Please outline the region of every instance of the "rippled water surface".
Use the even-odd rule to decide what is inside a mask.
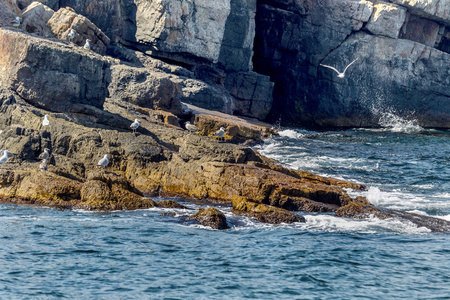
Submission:
[[[65,211],[29,206],[0,204],[0,299],[245,299],[450,299],[450,234],[432,234],[426,229],[395,220],[355,220],[335,217],[328,214],[305,214],[307,223],[275,226],[261,224],[250,219],[233,216],[226,205],[218,208],[226,213],[231,229],[223,231],[211,230],[195,224],[183,222],[183,216],[204,205],[176,199],[191,208],[187,210],[155,209],[124,212],[96,213],[81,211]],[[289,129],[258,147],[259,151],[291,167],[368,184],[371,188],[362,194],[378,205],[435,216],[450,220],[450,133],[443,131],[389,129],[379,130],[358,130],[331,132],[316,132]],[[162,212],[175,212],[176,216],[162,216]]]

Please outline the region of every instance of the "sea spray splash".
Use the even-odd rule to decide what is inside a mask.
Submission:
[[[382,197],[380,189],[376,187],[371,186],[368,191],[366,196],[368,201],[373,204],[376,205],[380,205],[381,203]]]

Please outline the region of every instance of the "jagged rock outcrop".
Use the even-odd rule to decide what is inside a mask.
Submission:
[[[301,124],[308,126],[341,126],[346,127],[379,126],[379,120],[385,112],[391,112],[405,118],[417,120],[420,126],[450,128],[450,97],[448,67],[450,57],[448,35],[448,5],[439,1],[405,1],[375,2],[349,0],[305,1],[265,0],[258,2],[254,65],[257,72],[269,75],[275,83],[274,98],[271,120],[277,120],[281,117],[281,122]],[[333,66],[342,71],[346,65],[358,57],[358,61],[349,68],[344,78],[338,78],[335,72],[319,65],[324,64]]]

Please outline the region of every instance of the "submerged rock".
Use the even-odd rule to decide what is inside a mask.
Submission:
[[[336,216],[342,217],[362,219],[374,217],[382,219],[395,218],[404,221],[408,221],[419,227],[424,227],[434,232],[450,232],[450,222],[438,218],[401,211],[376,207],[369,202],[364,198],[357,198],[355,200],[340,208],[336,212]]]
[[[204,226],[207,226],[212,228],[221,230],[222,229],[226,229],[230,227],[227,224],[225,215],[221,212],[215,208],[209,207],[211,208],[204,209],[200,208],[198,212],[188,217],[187,220],[193,220]]]

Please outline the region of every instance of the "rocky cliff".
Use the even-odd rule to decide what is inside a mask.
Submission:
[[[402,0],[382,1],[330,0],[318,1],[260,0],[257,8],[254,66],[255,71],[269,75],[275,83],[274,103],[270,119],[309,126],[341,126],[345,127],[376,126],[383,112],[391,112],[408,119],[417,120],[420,126],[450,128],[450,1],[416,1]],[[333,70],[320,66],[320,64],[330,65],[342,72],[346,65],[355,59],[359,59],[347,70],[345,78],[339,78]]]
[[[134,63],[138,62],[128,48],[171,64],[172,70],[161,70],[171,73],[176,65],[185,68],[183,79],[178,81],[182,101],[206,108],[288,124],[325,127],[378,126],[380,118],[386,111],[418,122],[419,126],[450,128],[449,54],[450,50],[450,4],[446,1],[433,0],[427,1],[392,0],[387,1],[331,0],[316,1],[304,0],[222,0],[218,1],[190,0],[160,0],[156,1],[124,0],[119,1],[43,0],[34,3],[30,0],[9,0],[2,4],[3,26],[8,25],[17,14],[23,18],[21,29],[43,36],[65,39],[71,28],[77,30],[73,43],[82,46],[86,38],[90,39],[96,52],[109,55]],[[346,65],[355,59],[359,59],[347,70],[345,78],[339,78],[333,70],[320,66],[324,63],[342,71]]]

